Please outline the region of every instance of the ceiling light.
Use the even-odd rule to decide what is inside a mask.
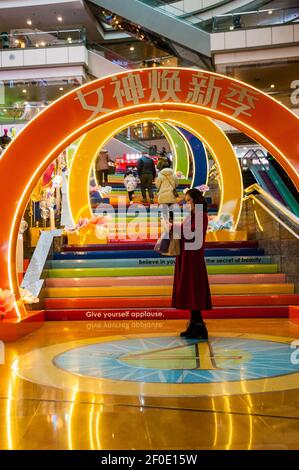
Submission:
[[[27,25],[32,25],[32,21],[30,19],[28,20],[27,21]]]
[[[63,87],[60,87],[59,90],[62,91],[63,91]]]
[[[7,112],[7,109],[3,109],[3,112]]]
[[[57,19],[59,22],[62,22],[63,20],[62,16],[58,16]]]
[[[13,42],[15,42],[15,44],[19,44],[19,40],[17,39]]]
[[[24,89],[23,88],[22,93],[27,93],[27,91],[28,90]]]
[[[270,15],[274,12],[271,10],[269,10],[268,13]]]
[[[40,44],[43,48],[45,46],[45,42],[41,42]]]
[[[273,88],[271,89],[275,88],[275,84],[271,84],[270,87],[271,88]]]
[[[234,26],[230,26],[229,30],[230,28],[230,30],[234,30]]]
[[[37,44],[36,42],[35,47],[37,47],[38,49],[39,45],[38,42]]]
[[[132,45],[130,48],[130,51],[134,51],[134,47]]]

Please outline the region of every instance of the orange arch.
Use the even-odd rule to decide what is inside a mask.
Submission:
[[[155,68],[124,72],[88,83],[64,96],[52,104],[31,121],[6,149],[0,160],[0,200],[2,205],[1,213],[0,248],[0,287],[12,290],[19,298],[16,270],[16,245],[19,223],[30,195],[41,174],[63,149],[81,135],[96,126],[115,118],[139,111],[171,109],[202,114],[224,121],[241,130],[268,149],[289,175],[299,190],[299,149],[298,137],[299,123],[298,118],[284,106],[265,94],[246,84],[230,78],[210,72],[181,68]],[[11,316],[20,318],[27,315],[23,305],[19,299]]]

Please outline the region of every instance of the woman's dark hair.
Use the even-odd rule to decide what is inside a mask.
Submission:
[[[202,204],[203,206],[203,212],[207,212],[207,203],[203,195],[199,190],[195,188],[191,188],[186,192],[186,196],[188,194],[191,198],[195,204]]]

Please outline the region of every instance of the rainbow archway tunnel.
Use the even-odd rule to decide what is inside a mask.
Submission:
[[[0,199],[2,203],[1,214],[0,249],[0,287],[14,292],[17,300],[10,316],[18,321],[27,315],[19,293],[16,269],[16,246],[20,221],[31,193],[37,183],[39,178],[51,162],[70,144],[82,135],[97,126],[136,112],[155,111],[178,111],[196,114],[202,114],[225,122],[244,132],[266,148],[280,164],[292,180],[295,186],[299,189],[299,149],[298,138],[299,122],[298,117],[271,97],[244,83],[212,72],[181,68],[154,68],[121,72],[86,84],[62,97],[47,108],[32,120],[12,142],[2,154],[0,162]]]

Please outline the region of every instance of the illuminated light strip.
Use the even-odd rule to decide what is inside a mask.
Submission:
[[[257,191],[263,196],[273,205],[279,210],[282,212],[291,220],[297,225],[299,226],[299,218],[288,209],[276,199],[267,192],[260,186],[256,183],[246,188],[244,192],[248,194],[255,190]]]
[[[251,195],[247,196],[242,200],[244,200],[251,199],[256,202],[278,222],[298,239],[299,239],[299,234],[298,234],[295,232],[286,224],[280,219],[257,198],[255,196]]]
[[[80,167],[76,166],[76,179],[72,171],[69,178],[69,195],[70,207],[75,223],[78,222],[79,217],[85,217],[89,218],[93,216],[89,195],[89,178],[90,168],[99,151],[114,135],[130,125],[150,120],[154,122],[162,119],[187,129],[190,133],[195,135],[206,144],[218,165],[220,175],[222,191],[218,214],[221,214],[224,202],[231,207],[225,209],[234,215],[234,228],[237,226],[241,211],[243,189],[241,172],[239,164],[232,146],[226,136],[213,121],[205,117],[192,114],[185,115],[179,111],[172,111],[169,118],[167,113],[164,109],[162,113],[162,118],[158,115],[147,112],[140,114],[140,118],[135,117],[118,118],[101,126],[87,134],[81,145],[78,149],[73,161],[78,160]],[[216,141],[219,148],[220,159],[218,159],[216,153],[209,143],[202,135],[208,135],[211,140]],[[226,173],[227,183],[224,184],[224,178],[220,163],[224,161],[231,166],[226,168]],[[86,199],[82,201],[82,191],[78,190],[82,181],[86,180],[86,187],[87,191],[83,189]],[[234,186],[229,183],[231,173],[234,177]],[[197,127],[201,127],[201,135],[196,131]],[[106,136],[102,141],[101,135]],[[186,120],[192,123],[186,124]],[[229,194],[225,197],[225,191]],[[94,148],[96,143],[96,151]],[[86,164],[84,161],[85,156]]]
[[[261,232],[262,230],[263,232],[263,228],[258,217],[255,207],[255,202],[256,201],[252,200],[254,208],[254,213],[256,221]]]
[[[269,149],[273,156],[281,158],[283,161],[282,165],[297,187],[299,187],[299,180],[296,167],[284,154],[279,148],[260,132],[245,122],[237,119],[226,113],[208,108],[192,104],[166,103],[147,103],[126,108],[124,112],[126,113],[133,109],[146,109],[150,107],[155,108],[158,104],[162,108],[168,108],[193,109],[201,109],[203,113],[214,117],[223,116],[225,122],[232,123],[239,123],[236,127],[242,130],[249,129],[251,136],[259,136],[263,145]],[[12,238],[14,247],[16,246],[17,234],[15,227],[16,218],[20,222],[20,214],[18,213],[23,204],[23,196],[27,194],[25,190],[17,207],[16,217],[13,217],[10,223],[11,214],[9,214],[9,222],[12,228],[7,238],[9,239],[8,251],[2,256],[5,263],[9,262],[8,273],[8,280],[9,286],[17,295],[18,285],[16,272],[12,273],[11,262],[15,272],[15,253],[11,254],[12,244]],[[218,76],[227,80],[231,83],[239,83],[250,89],[252,89],[259,95],[264,95],[267,99],[275,103],[275,107],[284,108],[292,118],[298,122],[298,117],[293,114],[290,110],[271,97],[251,86],[234,79],[228,79],[220,75],[204,71],[207,76]],[[15,140],[19,140],[24,132],[28,132],[34,124],[36,119],[41,119],[44,113],[49,113],[49,110],[62,100],[66,100],[68,96],[76,92],[71,91],[46,108],[40,113],[23,129]],[[2,154],[1,161],[5,159],[6,155],[14,152],[14,140]],[[99,118],[107,119],[115,114],[119,115],[124,111],[116,110]],[[78,129],[89,128],[89,123],[95,121],[90,122],[74,131],[68,135],[80,136]],[[165,67],[163,69],[172,70],[178,70],[182,72],[188,70],[193,73],[195,73],[193,69],[188,69]],[[123,75],[139,72],[138,71],[122,72],[116,76],[120,77]],[[16,303],[15,308],[16,315],[20,318],[21,314]],[[82,86],[78,89],[90,88],[90,83]],[[97,80],[96,83],[105,83],[106,78]],[[26,316],[26,313],[23,304],[21,304],[21,309]],[[4,275],[3,281],[6,285],[7,280]],[[67,138],[61,142],[71,142]],[[144,74],[146,72],[142,69],[139,71]]]

